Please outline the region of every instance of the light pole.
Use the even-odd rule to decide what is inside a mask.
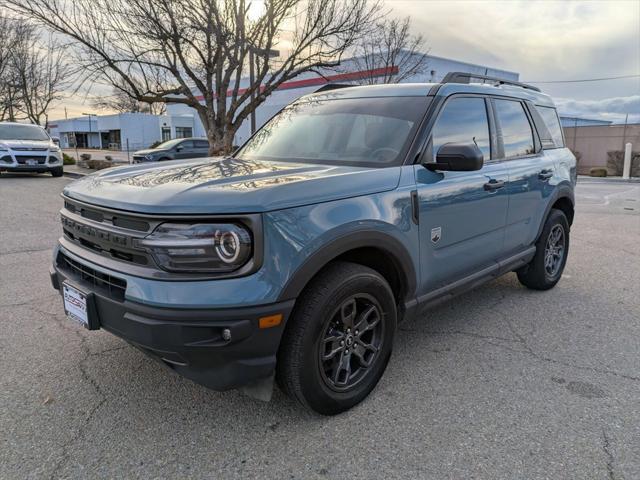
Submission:
[[[85,115],[89,117],[89,136],[87,142],[87,148],[91,148],[90,144],[90,140],[92,135],[92,131],[91,118],[93,116],[97,116],[96,114],[90,113],[84,113],[83,111],[82,115]]]

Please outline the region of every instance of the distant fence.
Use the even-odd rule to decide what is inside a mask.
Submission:
[[[618,164],[626,143],[631,143],[635,158],[640,150],[640,124],[632,124],[630,125],[584,126],[564,128],[566,146],[574,152],[579,160],[578,165],[578,173],[583,174],[588,174],[590,169],[596,167],[607,168],[610,175],[621,175],[618,171]]]

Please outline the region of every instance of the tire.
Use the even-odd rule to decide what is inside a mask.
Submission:
[[[336,262],[331,264],[312,281],[299,298],[293,313],[286,327],[278,354],[276,373],[277,381],[283,391],[306,408],[324,415],[334,415],[347,410],[361,402],[374,388],[383,374],[391,354],[397,319],[396,305],[393,293],[387,282],[379,273],[365,266],[344,262]],[[331,358],[323,359],[323,354]]]
[[[552,208],[547,218],[541,234],[536,243],[536,254],[528,265],[519,270],[517,274],[520,283],[531,289],[538,290],[547,290],[552,288],[557,284],[561,277],[566,263],[569,250],[569,225],[566,217],[562,211]],[[551,254],[552,260],[546,255]],[[554,244],[554,239],[558,240]]]
[[[63,176],[63,168],[61,167],[53,169],[50,172],[53,177],[59,177]]]

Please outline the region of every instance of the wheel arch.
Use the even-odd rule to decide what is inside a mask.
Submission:
[[[537,240],[541,234],[545,223],[552,209],[558,209],[562,211],[567,218],[570,227],[572,224],[574,219],[575,207],[574,192],[572,186],[565,184],[560,184],[549,201],[544,214],[540,223],[536,237]]]
[[[391,286],[399,306],[403,308],[406,301],[412,298],[415,292],[417,282],[416,271],[412,258],[405,246],[396,238],[388,234],[377,231],[359,231],[339,238],[325,245],[313,253],[294,273],[287,282],[280,295],[279,300],[297,298],[310,282],[316,276],[333,261],[340,260],[361,264],[375,270],[383,276]]]

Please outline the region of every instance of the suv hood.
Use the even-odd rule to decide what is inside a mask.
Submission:
[[[32,149],[53,148],[57,146],[48,140],[39,141],[37,140],[0,140],[0,145],[7,147],[11,149],[21,148],[26,149]]]
[[[163,162],[161,166],[139,165],[108,169],[69,184],[64,190],[64,195],[85,202],[115,209],[154,214],[203,214],[254,213],[270,211],[391,190],[397,186],[401,167],[373,168],[242,160],[233,158],[209,158],[189,161],[177,161]]]

